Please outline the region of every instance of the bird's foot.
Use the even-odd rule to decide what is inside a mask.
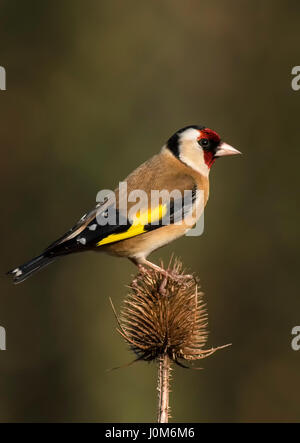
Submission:
[[[175,272],[168,270],[162,268],[149,261],[146,260],[142,262],[144,263],[139,263],[137,264],[138,268],[141,273],[147,273],[148,271],[147,267],[153,269],[158,272],[166,278],[163,281],[164,285],[166,284],[167,278],[169,278],[179,283],[194,279],[193,275],[187,274],[178,274]]]

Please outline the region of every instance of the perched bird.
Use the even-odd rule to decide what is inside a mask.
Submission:
[[[104,201],[97,204],[95,208],[86,214],[64,235],[45,249],[39,256],[7,273],[13,278],[14,283],[21,282],[59,257],[72,253],[91,250],[108,253],[112,255],[128,258],[142,269],[147,265],[164,273],[168,272],[147,260],[147,256],[153,251],[184,235],[195,223],[200,216],[207,202],[209,194],[209,170],[217,158],[222,156],[240,154],[240,152],[221,140],[220,136],[212,130],[203,126],[192,125],[182,128],[170,137],[159,153],[148,160],[131,173],[124,181],[128,193],[137,191],[139,196],[146,196],[149,201],[141,203],[134,216],[129,216],[129,212],[136,205],[137,197],[131,201],[126,201],[125,208],[119,188],[115,190],[115,199],[110,195]],[[162,199],[156,200],[156,207],[151,200],[153,190],[158,191],[166,191],[170,193],[175,190],[180,192],[180,196],[167,200]],[[182,197],[186,191],[190,192],[191,198],[187,201]],[[113,222],[106,222],[111,213]]]

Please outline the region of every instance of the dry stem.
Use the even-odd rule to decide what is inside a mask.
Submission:
[[[158,389],[159,393],[158,406],[158,423],[168,423],[169,415],[169,402],[170,382],[171,362],[167,354],[165,353],[159,357],[158,376]]]

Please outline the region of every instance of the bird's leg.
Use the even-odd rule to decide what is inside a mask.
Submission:
[[[142,272],[146,272],[146,267],[153,269],[158,272],[165,277],[168,278],[168,277],[176,281],[180,281],[192,278],[194,277],[191,275],[181,275],[170,272],[147,260],[145,258],[136,260],[131,258],[130,260],[135,264],[137,265],[139,270]]]
[[[165,277],[169,277],[170,275],[167,271],[151,262],[145,259],[140,259],[142,258],[136,259],[134,258],[130,258],[131,261],[138,267],[139,271],[143,273],[147,272],[147,267],[153,269],[158,272],[165,276]]]
[[[138,263],[138,268],[143,272],[144,269],[145,271],[145,267],[149,267],[149,268],[153,269],[158,272],[162,275],[166,277],[170,277],[171,276],[170,273],[166,270],[151,262],[145,259],[144,259]]]

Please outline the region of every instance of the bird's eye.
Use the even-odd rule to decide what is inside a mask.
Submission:
[[[200,139],[199,144],[204,148],[208,147],[209,143],[209,140],[205,138],[201,138],[203,139]]]

